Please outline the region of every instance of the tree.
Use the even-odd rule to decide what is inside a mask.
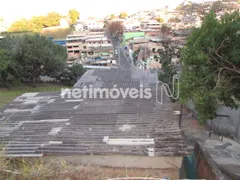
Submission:
[[[55,12],[50,12],[52,13],[48,13],[46,17],[46,21],[44,22],[44,26],[46,27],[50,27],[59,26],[60,24],[61,15],[60,14]]]
[[[104,27],[102,28],[106,29],[108,25],[109,21],[108,23],[108,20],[104,20]]]
[[[1,63],[0,70],[0,75],[2,83],[1,83],[3,87],[5,87],[8,79],[11,78],[11,70],[13,63],[12,65],[11,58],[11,52],[5,49],[0,49],[0,65]]]
[[[182,22],[180,21],[182,20],[177,17],[173,18],[170,18],[168,21],[168,22],[173,23],[177,23]]]
[[[122,23],[118,21],[116,21],[108,23],[106,30],[107,37],[110,39],[114,39],[119,38],[122,34],[124,30],[124,27]]]
[[[159,73],[158,78],[161,81],[168,84],[170,88],[172,88],[172,84],[173,76],[176,75],[176,71],[175,70],[173,62],[172,64],[172,59],[179,54],[178,53],[176,46],[169,40],[164,40],[162,44],[163,45],[163,49],[159,51],[160,62],[162,67],[162,71]]]
[[[114,19],[118,17],[114,14],[111,14],[110,16],[110,20],[113,20]]]
[[[21,75],[25,80],[29,80],[31,83],[34,88],[38,79],[40,75],[48,75],[52,76],[56,75],[57,72],[61,71],[64,66],[66,59],[66,50],[65,48],[55,44],[50,40],[44,37],[37,34],[33,34],[35,35],[25,35],[21,37],[20,36],[16,42],[16,46],[14,51],[14,55],[21,70]]]
[[[164,23],[164,19],[160,17],[158,17],[156,18],[157,22],[162,23]]]
[[[60,24],[61,15],[55,12],[51,12],[53,13],[50,13],[46,16],[35,16],[30,19],[31,20],[24,19],[16,21],[13,23],[12,24],[8,30],[10,32],[26,32],[24,31],[40,32],[44,27],[48,27],[59,26]]]
[[[29,20],[25,19],[24,19],[14,22],[8,30],[10,32],[24,32],[28,31],[39,32],[43,29],[44,26],[45,28],[46,17],[42,16],[34,16],[33,18]]]
[[[191,17],[193,12],[197,12],[199,16],[204,16],[205,14],[205,9],[204,5],[205,7],[204,3],[198,3],[190,2],[187,4],[182,3],[175,9],[179,11],[180,11],[181,14],[186,15],[191,15]]]
[[[150,59],[151,53],[151,49],[147,46],[142,45],[142,46],[139,47],[138,58],[138,60],[141,60],[146,61],[149,57]]]
[[[224,8],[224,4],[220,1],[216,1],[214,2],[213,3],[211,9],[213,12],[218,12],[223,10]]]
[[[19,20],[13,23],[12,24],[8,30],[10,32],[20,32],[31,31],[31,23],[26,19],[21,19],[23,20]]]
[[[163,24],[160,30],[161,33],[166,36],[167,35],[169,35],[171,31],[171,27],[167,26],[168,25]]]
[[[45,16],[34,16],[31,20],[30,18],[30,23],[31,25],[30,30],[34,32],[39,32],[46,26],[44,25],[47,20]]]
[[[126,19],[128,16],[129,15],[125,12],[121,12],[119,16],[119,18],[124,19]]]
[[[79,17],[80,13],[75,9],[71,9],[71,11],[70,9],[68,15],[71,21],[71,24],[76,24],[77,21]]]
[[[13,40],[13,38],[9,36],[6,36],[5,38],[0,41],[0,65],[1,63],[0,70],[0,75],[1,85],[4,87],[8,87],[8,83],[15,78],[19,77],[18,76],[17,71],[17,64],[13,55],[15,43]]]
[[[174,63],[172,61],[173,58],[177,56],[178,56],[178,50],[174,43],[172,43],[169,39],[167,40],[166,40],[162,43],[163,47],[163,49],[159,51],[160,63],[162,67],[162,68],[158,75],[158,79],[162,82],[168,84],[168,85],[170,89],[173,93],[174,98],[177,92],[178,93],[176,89],[173,89],[174,84],[173,83],[173,78],[177,73],[175,69]],[[174,102],[175,100],[175,99],[171,97],[171,101]],[[158,60],[158,58],[155,59]],[[175,90],[174,92],[172,91]]]
[[[69,86],[73,86],[77,81],[85,72],[85,70],[81,64],[72,64],[74,65],[66,68],[61,72],[59,74],[57,77],[57,79],[63,83],[64,85]]]
[[[133,58],[135,64],[137,59],[138,59],[138,55],[140,51],[140,48],[137,49],[137,50],[133,52]]]
[[[235,13],[224,15],[219,21],[216,17],[215,13],[211,12],[204,20],[201,27],[194,30],[189,38],[188,38],[186,46],[182,52],[181,61],[183,62],[183,66],[181,84],[181,98],[185,101],[191,99],[195,104],[199,119],[203,122],[209,119],[212,119],[216,117],[216,110],[218,106],[222,104],[232,108],[237,107],[240,99],[240,38],[239,30],[240,28],[240,16],[239,11],[233,12]]]

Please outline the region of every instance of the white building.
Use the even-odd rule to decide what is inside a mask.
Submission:
[[[99,21],[93,20],[78,20],[75,26],[76,30],[79,31],[91,29],[103,29],[104,25],[104,23]]]
[[[89,30],[90,29],[100,29],[104,27],[104,23],[102,22],[98,22],[94,20],[88,20],[86,23],[86,24]]]
[[[76,31],[83,31],[84,29],[83,30],[83,25],[79,23],[76,23],[75,28]]]

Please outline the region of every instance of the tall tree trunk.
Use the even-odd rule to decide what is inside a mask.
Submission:
[[[36,87],[36,83],[35,78],[32,78],[32,79],[31,83],[32,87]]]
[[[6,87],[7,74],[4,72],[1,73],[2,82],[2,86],[5,87]]]
[[[33,73],[31,79],[31,83],[32,87],[36,87],[36,77],[35,73]]]

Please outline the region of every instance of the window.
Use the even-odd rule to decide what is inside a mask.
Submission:
[[[83,49],[86,49],[86,46],[83,46]]]

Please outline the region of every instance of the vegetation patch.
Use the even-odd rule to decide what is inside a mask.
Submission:
[[[224,105],[233,108],[239,107],[240,95],[240,88],[239,84],[240,78],[240,35],[239,31],[240,27],[240,14],[238,10],[230,14],[227,14],[218,19],[215,13],[213,12],[206,16],[200,28],[196,28],[192,33],[192,35],[188,38],[186,46],[183,50],[181,56],[181,60],[183,64],[181,83],[181,96],[184,101],[192,100],[196,107],[198,113],[198,117],[203,123],[210,119],[214,119],[216,116],[216,110],[220,105]]]
[[[99,166],[81,165],[76,165],[68,163],[64,160],[57,158],[44,158],[34,159],[12,158],[8,158],[0,157],[0,179],[23,180],[28,179],[35,180],[43,180],[47,179],[58,180],[102,180],[119,178],[128,177],[128,178],[132,177],[153,178],[159,178],[168,177],[172,179],[178,178],[178,169],[149,169],[125,168],[103,167]]]

